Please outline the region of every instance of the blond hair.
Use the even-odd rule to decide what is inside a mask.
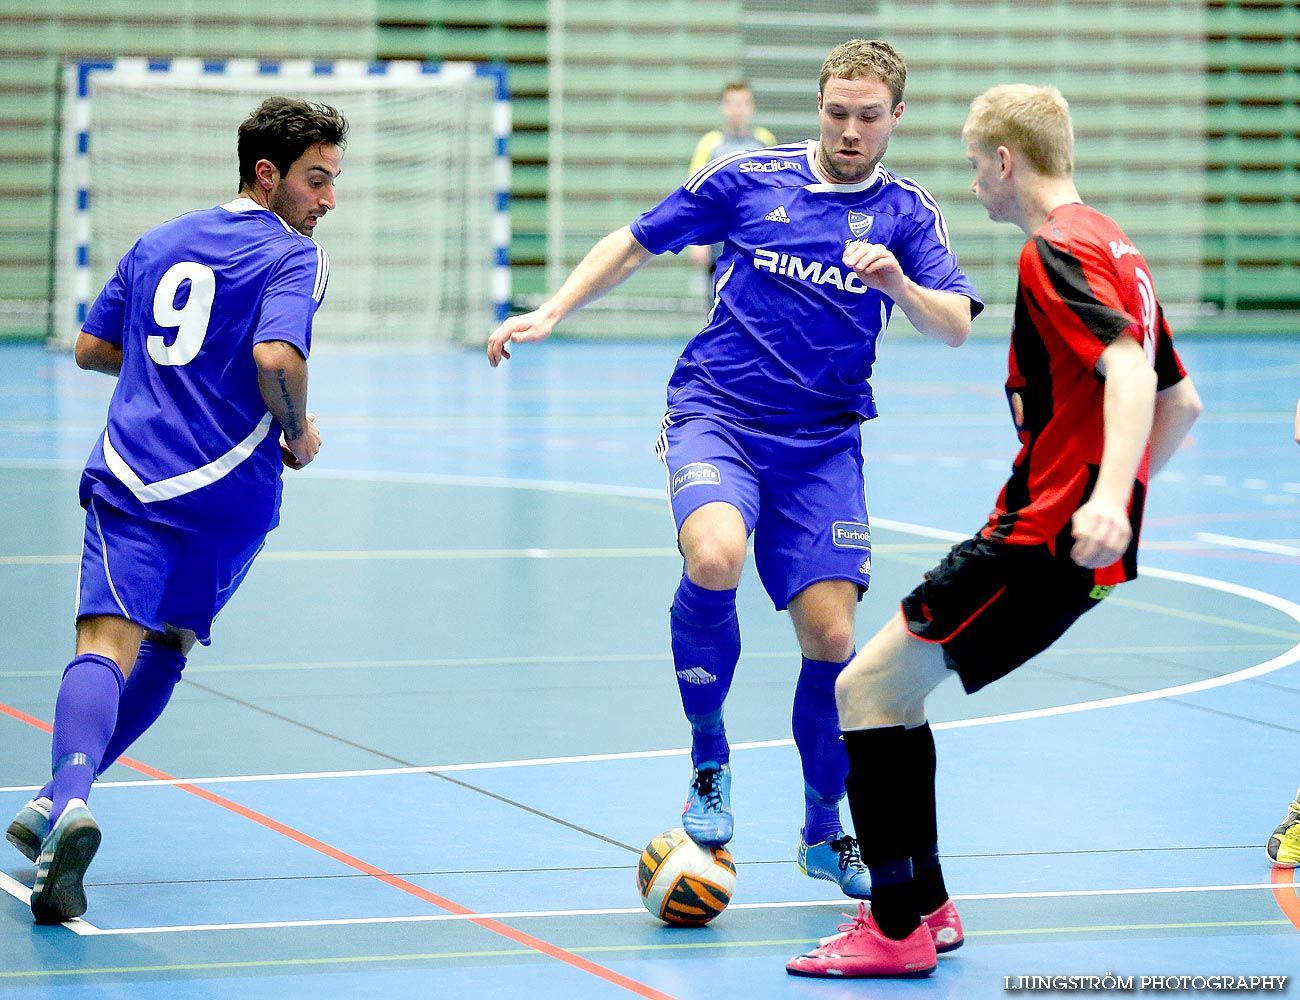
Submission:
[[[974,100],[962,132],[963,142],[976,143],[991,153],[1001,145],[1019,151],[1037,173],[1052,177],[1068,177],[1073,171],[1073,132],[1068,103],[1056,87],[1021,84],[1006,84],[990,88]]]
[[[836,46],[827,57],[823,65],[819,80],[819,94],[823,93],[827,80],[833,77],[850,80],[869,78],[881,81],[890,90],[893,104],[897,106],[903,99],[906,77],[906,67],[901,55],[886,42],[878,40],[854,39]]]

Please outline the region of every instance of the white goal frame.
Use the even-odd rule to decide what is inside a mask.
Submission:
[[[91,103],[91,83],[101,75],[141,79],[157,75],[192,80],[203,76],[264,80],[263,96],[279,92],[311,99],[311,82],[357,87],[406,77],[487,78],[496,84],[490,127],[495,147],[490,184],[494,196],[490,224],[490,274],[487,283],[491,314],[498,323],[510,313],[511,289],[509,250],[511,231],[509,212],[510,161],[508,152],[511,112],[505,65],[461,62],[377,61],[338,60],[317,62],[307,60],[263,61],[248,59],[208,60],[193,58],[150,59],[125,58],[65,64],[60,167],[56,191],[55,296],[50,344],[65,347],[72,344],[100,287],[91,270],[92,216],[90,209],[90,151],[94,136]],[[211,205],[233,197],[233,179],[236,173],[235,136],[232,128],[230,155],[232,186],[230,191],[214,192]],[[328,250],[328,236],[321,240]]]

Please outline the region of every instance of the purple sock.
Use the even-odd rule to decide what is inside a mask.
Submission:
[[[820,843],[838,835],[842,829],[839,808],[849,764],[839,725],[834,689],[836,678],[852,658],[852,654],[846,661],[837,663],[803,658],[794,698],[792,714],[793,735],[800,755],[805,785],[805,808],[804,837],[807,844]]]
[[[98,763],[112,734],[124,681],[118,665],[107,656],[89,653],[76,656],[65,669],[56,702],[52,748],[51,824],[56,823],[70,799],[88,797]]]
[[[696,585],[683,573],[671,610],[670,627],[674,666],[685,713],[692,726],[692,759],[695,766],[707,761],[724,764],[729,762],[729,747],[722,718],[722,708],[733,678],[741,647],[740,633],[735,604],[736,590],[713,591]]]
[[[177,648],[147,638],[142,644],[132,672],[125,682],[117,712],[116,723],[96,773],[102,774],[159,718],[169,701],[186,663],[186,658]]]

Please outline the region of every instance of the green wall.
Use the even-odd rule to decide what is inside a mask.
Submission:
[[[58,66],[65,60],[124,56],[293,59],[380,58],[492,60],[508,64],[513,102],[512,253],[516,297],[525,303],[548,290],[547,242],[562,247],[566,266],[585,242],[653,202],[681,177],[695,136],[716,122],[716,87],[742,69],[746,11],[765,12],[765,0],[281,0],[260,14],[212,0],[48,0],[40,5],[0,0],[0,327],[0,335],[43,335],[55,164]],[[1168,216],[1167,240],[1195,239],[1199,247],[1199,296],[1229,311],[1226,329],[1259,310],[1300,309],[1300,2],[1222,1],[1194,5],[1204,50],[1203,168],[1170,161],[1176,169],[1200,172],[1201,204],[1187,206],[1191,235],[1180,236],[1187,220]],[[930,132],[929,147],[899,135],[899,151],[918,158],[917,177],[940,186],[964,167],[941,163],[942,133],[959,124],[949,109],[926,123],[920,90],[914,122]],[[1124,174],[1125,157],[1149,155],[1152,150],[1120,145],[1112,157],[1119,173],[1105,177],[1108,185],[1160,183],[1157,173]],[[680,269],[646,273],[642,294],[675,295],[685,286]],[[891,12],[888,1],[855,3],[857,33],[867,34]],[[924,17],[898,29],[909,33],[907,52],[929,53]],[[810,107],[805,126],[774,129],[781,140],[800,138],[816,128]],[[567,207],[558,241],[548,199],[559,194]],[[548,173],[555,138],[562,139],[563,179]],[[1079,5],[1079,18],[1106,19],[1109,4]],[[997,50],[973,44],[961,50],[987,63]],[[561,129],[553,134],[552,90],[562,101]],[[939,93],[946,82],[925,69],[929,93]],[[772,12],[798,23],[793,1]],[[959,37],[948,20],[934,39]],[[809,5],[824,20],[835,3]],[[919,10],[924,4],[895,3],[896,11]],[[553,19],[565,26],[562,35],[547,31]],[[557,85],[552,63],[564,69]]]

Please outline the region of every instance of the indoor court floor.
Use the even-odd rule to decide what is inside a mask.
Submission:
[[[798,657],[792,631],[748,569],[739,594],[744,650],[727,711],[735,777],[737,890],[730,908],[705,929],[668,929],[642,909],[634,886],[637,856],[653,835],[677,825],[689,770],[688,736],[668,655],[667,610],[680,570],[654,449],[666,381],[681,344],[564,341],[522,346],[495,372],[479,350],[388,353],[321,347],[312,359],[312,399],[325,441],[316,464],[286,478],[283,523],[216,628],[213,646],[195,651],[168,713],[97,786],[90,802],[105,838],[87,879],[90,911],[63,927],[34,927],[27,902],[33,866],[0,843],[0,997],[244,1000],[248,998],[719,998],[1001,997],[1020,976],[1300,975],[1300,904],[1293,872],[1271,871],[1262,847],[1300,781],[1300,451],[1291,434],[1300,377],[1300,338],[1188,339],[1178,345],[1207,406],[1190,442],[1151,486],[1141,575],[1022,671],[970,698],[951,680],[931,700],[939,755],[941,852],[969,937],[926,981],[831,982],[787,977],[783,962],[834,929],[855,904],[795,868],[802,784],[788,720]],[[49,774],[49,729],[59,677],[71,651],[73,592],[83,519],[75,497],[79,468],[100,429],[112,383],[35,344],[0,345],[0,814],[5,823]],[[1004,396],[1005,338],[989,333],[956,351],[914,338],[885,340],[874,380],[882,416],[864,426],[876,578],[859,609],[858,638],[864,642],[950,542],[980,526],[1017,450]]]

